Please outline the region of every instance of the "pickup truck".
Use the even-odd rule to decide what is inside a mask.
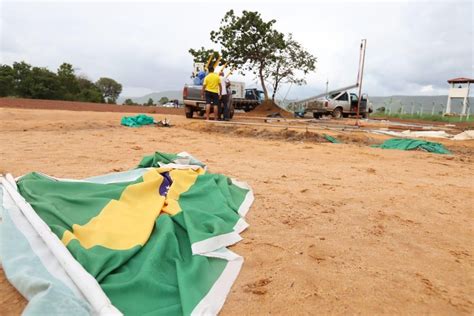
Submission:
[[[234,113],[234,109],[244,110],[246,112],[251,111],[263,101],[263,92],[256,89],[245,89],[245,84],[240,82],[231,82],[232,98],[230,113],[230,117],[232,118]],[[201,98],[202,85],[185,85],[183,89],[183,101],[185,108],[185,114],[187,118],[192,118],[195,112],[201,116],[203,116],[205,112],[205,100]]]
[[[357,115],[358,98],[357,94],[344,91],[342,91],[317,99],[306,104],[306,112],[313,112],[313,118],[319,118],[323,115],[330,114],[335,118],[339,118],[346,117],[350,115]],[[372,111],[366,94],[362,95],[359,113],[362,117],[367,118]]]

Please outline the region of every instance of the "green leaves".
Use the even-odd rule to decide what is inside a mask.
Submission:
[[[21,62],[14,62],[12,66],[0,64],[0,97],[11,96],[40,99],[54,99],[78,101],[93,102],[105,102],[101,90],[88,79],[84,77],[76,76],[73,66],[67,63],[62,64],[55,73],[43,67],[34,67],[23,61]]]
[[[264,76],[269,79],[272,84],[273,91],[272,100],[274,100],[277,91],[281,84],[286,83],[290,83],[298,85],[301,85],[306,83],[304,76],[310,72],[315,71],[317,58],[308,52],[297,42],[293,39],[292,34],[289,34],[285,40],[285,47],[276,51],[272,60],[272,61],[264,71]]]
[[[168,102],[169,102],[169,101],[168,97],[164,96],[160,98],[159,103],[162,105]]]
[[[227,61],[229,66],[237,68],[242,75],[250,71],[259,78],[266,98],[268,100],[268,92],[264,82],[271,79],[273,90],[273,99],[281,83],[305,84],[304,75],[315,70],[316,58],[304,49],[293,39],[291,34],[286,36],[275,29],[276,19],[264,21],[258,11],[243,11],[241,16],[237,16],[234,11],[230,10],[223,16],[219,29],[210,32],[210,38],[213,43],[220,45],[223,59]],[[203,48],[199,50],[188,50],[193,56],[195,62],[206,62],[208,57],[215,51]]]
[[[106,99],[107,103],[115,104],[117,99],[120,94],[122,90],[122,85],[110,78],[102,77],[97,81],[95,85],[98,87],[101,92],[104,99]]]
[[[6,96],[13,95],[14,93],[14,73],[12,68],[8,65],[0,65],[0,97],[4,97]]]

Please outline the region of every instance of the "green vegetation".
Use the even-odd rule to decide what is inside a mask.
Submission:
[[[220,45],[223,58],[221,62],[227,62],[228,66],[238,69],[243,74],[247,71],[252,72],[260,81],[266,99],[269,99],[269,93],[265,83],[269,82],[273,90],[272,97],[273,101],[281,84],[288,83],[299,85],[306,83],[302,76],[315,70],[316,58],[293,39],[291,34],[286,35],[278,31],[273,27],[277,20],[264,21],[259,12],[243,11],[241,16],[236,16],[233,10],[229,10],[221,21],[221,27],[216,31],[211,31],[210,36],[211,41]],[[207,62],[209,55],[215,51],[202,47],[198,50],[190,49],[189,51],[195,62]]]
[[[169,103],[169,98],[165,96],[164,96],[160,98],[159,103],[160,104],[162,105],[167,103],[168,101]]]
[[[123,105],[140,105],[137,103],[133,102],[133,100],[129,98],[128,98],[124,101]]]
[[[149,98],[147,102],[142,105],[146,106],[154,106],[154,102],[152,98]]]
[[[96,84],[85,77],[76,75],[73,66],[67,63],[62,64],[55,73],[43,67],[35,67],[23,61],[21,62],[14,62],[12,66],[4,64],[0,64],[0,97],[7,97],[7,96],[24,98],[62,100],[102,103],[106,100],[110,103],[115,103],[116,100],[122,89],[121,85],[112,79],[108,78],[101,78]]]
[[[376,111],[376,113],[373,113],[369,116],[373,117],[390,119],[391,118],[420,120],[428,121],[451,122],[474,122],[474,117],[470,116],[471,117],[449,116],[444,116],[440,114],[402,114],[398,113],[388,114],[381,113]]]
[[[116,103],[116,101],[122,90],[122,85],[110,78],[108,78],[102,77],[104,78],[100,78],[96,83],[97,88],[98,87],[101,92],[103,96],[107,101],[107,103],[114,104]]]

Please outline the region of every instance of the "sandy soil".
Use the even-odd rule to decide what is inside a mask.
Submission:
[[[119,126],[121,113],[80,112],[0,108],[0,172],[10,172],[17,176],[32,171],[40,171],[59,177],[84,177],[129,169],[136,165],[142,156],[156,151],[173,152],[188,151],[208,164],[212,172],[220,172],[247,182],[254,188],[256,200],[247,218],[250,228],[242,234],[245,239],[231,249],[245,257],[244,266],[222,310],[222,315],[263,314],[474,314],[473,245],[474,141],[443,141],[455,154],[450,156],[369,148],[366,144],[380,142],[387,137],[360,133],[326,131],[306,131],[276,128],[219,126],[199,120],[186,120],[181,116],[168,116],[176,126],[169,128],[148,127],[133,129]],[[25,306],[25,299],[4,279],[3,270],[0,274],[0,306],[2,315],[19,315]],[[336,145],[325,142],[319,137],[322,132],[331,132],[349,144]],[[160,114],[152,114],[157,120],[165,117]]]

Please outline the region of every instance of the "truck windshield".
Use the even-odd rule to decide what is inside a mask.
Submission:
[[[264,95],[263,91],[261,91],[259,90],[257,94],[258,94],[258,97],[259,101],[263,101],[264,99]]]

